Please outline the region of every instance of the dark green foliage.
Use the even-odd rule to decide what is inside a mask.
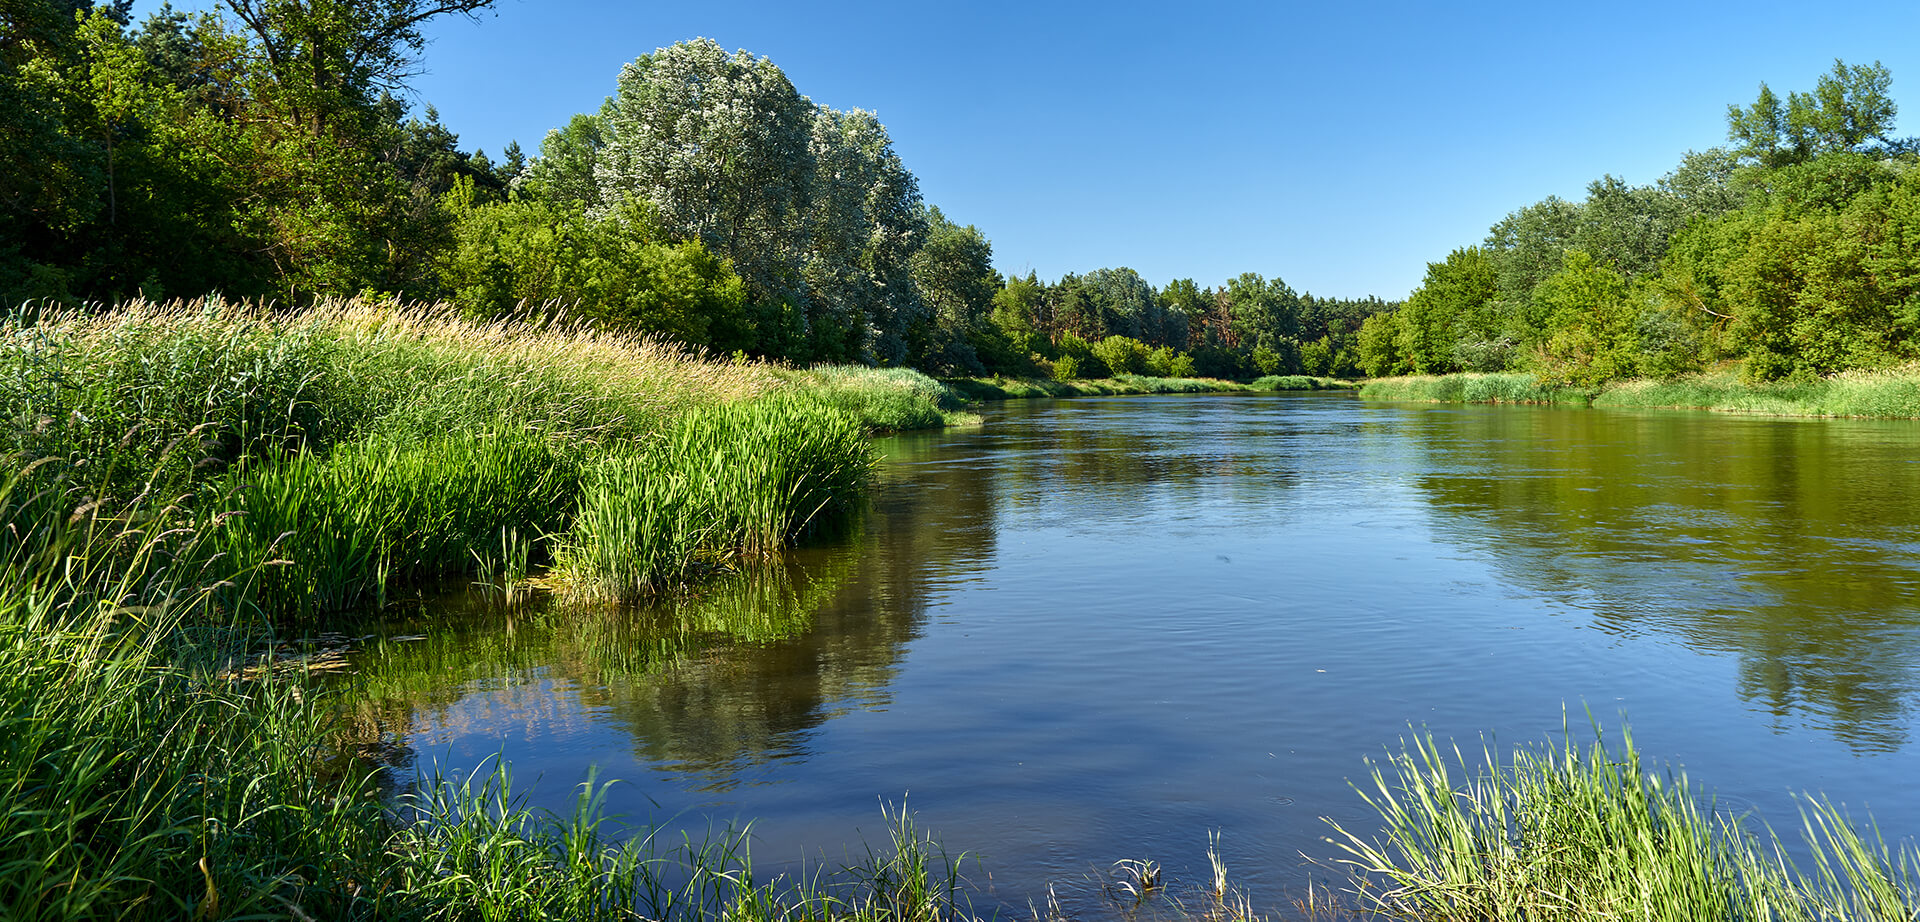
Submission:
[[[567,314],[603,321],[617,328],[657,332],[680,341],[730,351],[760,348],[762,340],[749,315],[744,284],[729,266],[696,241],[668,243],[640,212],[597,218],[535,198],[477,205],[474,186],[462,180],[447,200],[456,222],[455,239],[439,270],[453,300],[471,315],[484,318],[520,316],[525,313]]]

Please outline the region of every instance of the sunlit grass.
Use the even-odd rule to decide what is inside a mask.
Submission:
[[[1362,908],[1396,918],[1427,920],[1725,920],[1910,920],[1920,913],[1920,892],[1914,875],[1920,856],[1911,846],[1891,850],[1873,833],[1864,833],[1825,801],[1806,805],[1807,846],[1815,857],[1816,871],[1811,877],[1795,869],[1773,833],[1713,807],[1679,775],[1646,766],[1629,733],[1611,746],[1601,739],[1584,748],[1571,741],[1518,750],[1507,760],[1489,745],[1473,756],[1423,735],[1375,770],[1362,796],[1380,813],[1386,831],[1376,840],[1334,824],[1356,880]]]
[[[1585,405],[1591,400],[1592,390],[1543,384],[1534,375],[1521,373],[1459,373],[1439,376],[1414,376],[1372,379],[1362,385],[1358,395],[1364,399],[1389,401],[1430,402]]]

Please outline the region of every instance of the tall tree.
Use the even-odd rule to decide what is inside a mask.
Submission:
[[[1898,108],[1888,93],[1891,72],[1877,61],[1873,65],[1849,66],[1837,58],[1831,71],[1819,78],[1813,93],[1791,92],[1784,102],[1763,82],[1755,101],[1749,106],[1730,105],[1728,111],[1728,138],[1739,145],[1739,153],[1769,168],[1803,162],[1823,153],[1856,150],[1872,139],[1886,143]]]
[[[815,168],[811,144],[816,110],[770,60],[740,52],[730,55],[712,40],[700,39],[660,49],[625,66],[601,118],[606,141],[594,168],[605,209],[628,197],[651,204],[663,229],[676,238],[700,240],[712,251],[730,260],[756,299],[804,308],[807,298],[802,269],[811,235],[804,216]]]

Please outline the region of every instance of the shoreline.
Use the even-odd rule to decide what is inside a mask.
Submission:
[[[1671,380],[1631,379],[1590,387],[1543,384],[1535,376],[1522,373],[1463,373],[1371,379],[1360,387],[1359,396],[1367,401],[1547,405],[1587,408],[1666,409],[1794,418],[1870,419],[1920,419],[1920,370],[1899,369],[1869,372],[1848,372],[1817,380],[1749,383],[1728,370]]]

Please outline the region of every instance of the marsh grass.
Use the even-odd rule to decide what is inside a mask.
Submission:
[[[1607,407],[1693,409],[1732,413],[1797,417],[1920,418],[1920,366],[1868,371],[1851,371],[1825,378],[1750,383],[1734,367],[1670,380],[1632,379],[1589,388],[1545,384],[1529,374],[1458,374],[1375,379],[1364,384],[1359,395],[1365,399],[1402,401],[1584,405]]]
[[[1249,385],[1218,379],[1159,378],[1134,375],[1123,375],[1107,379],[1081,379],[1062,381],[1048,379],[1003,377],[946,379],[943,383],[968,401],[993,401],[1038,398],[1058,398],[1175,393],[1239,392],[1249,390]]]
[[[973,419],[962,411],[965,400],[944,384],[916,370],[904,368],[869,368],[861,366],[816,366],[810,369],[782,373],[795,387],[821,403],[855,419],[871,431],[891,432],[942,427]]]
[[[230,561],[264,563],[235,576],[235,597],[279,619],[335,612],[382,602],[389,587],[424,584],[439,577],[478,570],[475,550],[500,548],[519,532],[545,534],[558,531],[577,490],[578,473],[540,436],[522,431],[478,434],[448,433],[421,444],[401,445],[378,439],[343,445],[325,456],[309,453],[244,473],[230,489],[236,516],[221,533],[221,550]],[[535,552],[522,548],[523,561]]]
[[[1304,375],[1272,375],[1259,378],[1247,385],[1249,389],[1259,391],[1304,391],[1352,389],[1358,386],[1353,382],[1330,378]]]
[[[1544,384],[1533,375],[1517,373],[1460,373],[1437,376],[1415,376],[1373,379],[1361,385],[1359,396],[1364,399],[1392,401],[1515,404],[1545,404],[1586,405],[1591,402],[1593,390]]]
[[[782,395],[749,402],[689,411],[669,433],[643,449],[603,460],[585,469],[572,527],[556,548],[556,568],[570,591],[609,600],[638,598],[684,582],[699,571],[723,568],[742,560],[763,559],[799,535],[843,524],[859,507],[874,459],[857,418],[802,395]]]
[[[830,919],[875,922],[947,922],[971,918],[959,872],[965,857],[951,858],[917,828],[905,810],[885,809],[889,842],[829,874],[815,870],[763,878],[756,873],[749,844],[750,829],[720,828],[697,838],[684,833],[676,840],[655,827],[627,828],[604,811],[608,784],[590,779],[579,787],[573,810],[564,816],[533,811],[513,785],[510,770],[497,764],[460,782],[435,777],[406,802],[409,820],[393,846],[400,886],[451,917],[488,919],[651,920],[658,922],[825,922]]]
[[[1920,418],[1920,368],[1910,367],[1898,369],[1847,372],[1823,379],[1766,383],[1745,382],[1730,370],[1667,381],[1627,381],[1610,386],[1595,398],[1594,406],[1708,409],[1723,412],[1787,416],[1885,418]]]
[[[1334,824],[1363,909],[1398,918],[1429,920],[1909,920],[1920,912],[1913,847],[1891,850],[1873,833],[1863,833],[1830,804],[1815,801],[1805,806],[1807,843],[1817,868],[1811,878],[1795,870],[1778,838],[1700,799],[1683,776],[1648,768],[1627,732],[1612,748],[1596,733],[1596,741],[1584,748],[1571,741],[1518,751],[1507,761],[1487,745],[1476,759],[1423,735],[1374,771],[1362,795],[1384,819],[1386,831],[1376,842]]]

